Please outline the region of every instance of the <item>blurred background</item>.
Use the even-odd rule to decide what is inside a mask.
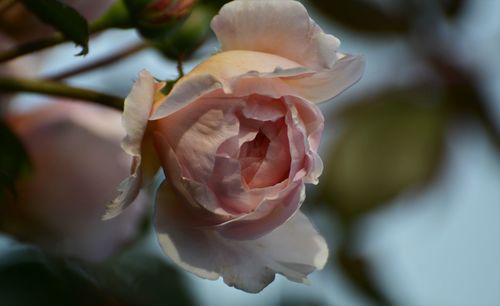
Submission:
[[[252,295],[228,287],[221,281],[202,280],[177,269],[161,254],[150,225],[151,195],[143,194],[136,209],[107,225],[100,223],[102,199],[111,198],[116,184],[127,170],[127,158],[120,155],[119,141],[122,136],[118,112],[54,98],[25,94],[15,96],[0,93],[3,122],[1,130],[1,166],[10,165],[7,174],[15,173],[17,194],[2,189],[3,200],[0,205],[0,300],[2,305],[100,305],[305,306],[340,305],[499,306],[500,302],[500,63],[498,56],[500,45],[500,0],[382,0],[332,1],[312,0],[303,2],[312,17],[325,31],[341,38],[341,52],[364,55],[366,62],[366,71],[361,81],[332,101],[321,106],[327,122],[321,149],[325,167],[319,186],[309,186],[304,208],[327,240],[331,251],[329,263],[323,271],[313,273],[310,286],[294,284],[280,277],[260,294]],[[199,1],[182,25],[160,39],[144,25],[137,25],[140,30],[111,30],[92,37],[87,57],[74,57],[79,50],[69,43],[40,54],[0,65],[0,74],[50,79],[119,96],[127,95],[139,70],[147,69],[160,79],[176,79],[178,58],[182,58],[186,72],[208,55],[217,51],[218,45],[208,28],[208,22],[225,1]],[[12,0],[0,2],[0,50],[51,34],[50,28],[38,35],[11,30]],[[89,19],[98,17],[113,1],[100,1],[104,8],[86,13],[85,0],[74,6]],[[117,175],[108,175],[101,165],[114,165]],[[100,159],[104,151],[118,157],[108,161]],[[54,165],[60,178],[41,164]],[[82,174],[82,165],[97,165],[88,169]],[[98,68],[87,71],[83,68],[93,64]],[[83,195],[95,195],[92,201]]]

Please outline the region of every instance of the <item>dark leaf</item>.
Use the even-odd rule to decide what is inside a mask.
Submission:
[[[152,240],[156,244],[156,239],[150,231],[142,239],[138,241],[127,250],[118,256],[96,270],[94,268],[94,273],[100,284],[106,289],[125,300],[129,301],[135,305],[148,306],[161,306],[165,305],[174,306],[186,306],[195,305],[190,292],[186,286],[181,274],[167,262],[161,253],[155,252],[151,248]]]
[[[447,17],[454,18],[460,15],[462,12],[468,1],[464,0],[440,0],[439,2],[442,8],[444,13]]]
[[[79,14],[76,10],[58,0],[22,0],[25,7],[38,17],[42,21],[50,25],[63,34],[67,38],[82,48],[82,50],[77,55],[85,55],[88,53],[89,25],[85,18]]]
[[[311,3],[319,9],[321,13],[330,18],[334,21],[347,27],[353,30],[369,34],[377,34],[398,33],[402,34],[407,33],[411,25],[411,21],[405,13],[406,12],[385,11],[375,3],[361,0],[339,1],[311,0]]]
[[[22,143],[4,122],[0,121],[0,199],[9,191],[15,195],[15,187],[14,189],[15,180],[28,171],[31,167],[28,155]]]
[[[345,126],[340,136],[331,149],[326,168],[327,172],[324,176],[321,184],[324,195],[331,208],[340,216],[348,220],[385,204],[399,194],[419,187],[429,180],[437,170],[443,149],[443,137],[446,119],[446,113],[440,105],[441,94],[428,89],[415,90],[388,91],[356,104],[340,113],[340,119]]]
[[[14,244],[2,249],[0,260],[0,300],[2,305],[9,306],[54,306],[73,305],[77,306],[96,305],[124,305],[100,290],[79,270],[69,262],[48,256],[36,248],[25,245]]]
[[[374,278],[374,272],[369,261],[362,257],[351,253],[343,246],[336,252],[336,263],[343,273],[349,280],[355,286],[374,302],[378,305],[385,306],[393,305],[390,301],[380,289],[377,285],[377,282]]]

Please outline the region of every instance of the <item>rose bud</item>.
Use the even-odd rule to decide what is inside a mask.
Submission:
[[[167,57],[174,60],[188,60],[192,55],[205,41],[209,36],[210,32],[209,25],[212,18],[215,14],[215,12],[210,6],[204,5],[199,5],[194,8],[192,12],[186,20],[177,31],[167,38],[162,40],[157,40],[153,42],[153,45],[163,54]]]
[[[330,100],[360,79],[364,64],[363,58],[336,52],[340,44],[338,39],[325,33],[312,21],[303,5],[296,1],[278,0],[243,0],[227,3],[212,21],[211,25],[221,45],[221,51],[211,56],[178,81],[167,96],[160,95],[161,83],[156,83],[147,71],[142,72],[125,102],[123,121],[127,134],[122,144],[124,150],[134,158],[131,174],[120,186],[121,193],[109,206],[105,218],[116,216],[132,201],[158,167],[163,169],[166,179],[158,190],[155,215],[158,240],[166,254],[179,266],[203,278],[214,279],[222,277],[227,284],[248,292],[258,292],[272,282],[277,272],[294,282],[307,282],[307,275],[325,265],[328,255],[328,249],[324,239],[299,209],[305,197],[305,183],[316,184],[322,171],[322,162],[317,152],[324,123],[318,103]]]
[[[106,204],[114,193],[116,185],[128,171],[129,158],[120,148],[119,142],[124,133],[121,127],[119,112],[92,105],[74,102],[59,102],[19,115],[11,115],[7,118],[10,126],[22,141],[27,149],[33,165],[32,173],[22,178],[16,185],[17,197],[10,196],[2,200],[0,207],[0,220],[1,230],[10,234],[21,240],[37,244],[51,253],[70,256],[90,261],[102,261],[115,253],[138,234],[138,227],[143,219],[147,197],[143,193],[136,199],[134,207],[116,219],[107,222],[101,220]]]
[[[131,19],[143,37],[150,39],[160,39],[168,36],[181,25],[182,21],[190,14],[196,0],[123,0],[129,12]]]

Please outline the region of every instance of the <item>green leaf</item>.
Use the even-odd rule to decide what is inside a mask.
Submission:
[[[439,3],[446,17],[451,18],[455,18],[459,16],[460,16],[464,9],[467,5],[467,1],[465,0],[440,0]]]
[[[321,183],[323,195],[334,212],[346,221],[384,205],[402,192],[418,188],[428,181],[438,169],[443,151],[443,141],[447,114],[440,105],[442,98],[439,93],[428,90],[395,90],[385,92],[363,101],[359,101],[354,106],[341,112],[339,119],[346,125],[331,149],[326,168],[327,172]]]
[[[9,191],[15,195],[15,180],[19,178],[23,174],[28,172],[31,167],[28,155],[23,144],[4,122],[0,121],[0,148],[2,148],[0,151],[0,199]]]
[[[70,262],[62,259],[49,256],[37,248],[10,242],[6,247],[2,247],[0,254],[0,299],[2,305],[30,306],[47,305],[54,306],[73,305],[77,306],[96,305],[131,305],[121,303],[101,290],[78,268]]]
[[[103,288],[124,300],[130,301],[133,305],[161,306],[165,305],[178,306],[188,306],[195,305],[191,293],[179,271],[166,261],[165,257],[158,248],[157,240],[151,227],[148,230],[143,237],[131,245],[128,249],[109,261],[93,270],[93,276]]]
[[[83,49],[76,56],[86,55],[88,53],[89,27],[87,20],[74,9],[58,0],[21,0],[27,9],[37,16],[42,21],[50,25],[63,34],[67,38]]]
[[[369,259],[349,251],[346,245],[341,245],[335,254],[335,263],[348,280],[367,297],[370,298],[375,305],[379,305],[388,306],[393,304],[385,293],[380,287],[377,281],[373,265]]]

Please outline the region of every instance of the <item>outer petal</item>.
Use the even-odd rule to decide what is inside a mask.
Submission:
[[[102,219],[110,219],[120,214],[126,207],[132,203],[139,193],[144,181],[149,180],[143,177],[143,173],[141,164],[142,160],[141,150],[143,147],[143,139],[147,126],[150,113],[154,100],[154,96],[157,88],[154,80],[150,73],[144,70],[139,74],[139,78],[134,85],[132,90],[125,100],[122,123],[126,131],[126,135],[122,142],[122,147],[126,153],[133,157],[130,176],[120,183],[118,187],[119,195],[107,206],[107,210]],[[154,175],[155,171],[150,169],[156,167],[147,162],[147,172],[149,176]],[[148,147],[147,152],[153,153]]]
[[[364,69],[364,60],[362,56],[342,55],[341,59],[336,62],[331,69],[321,71],[306,77],[300,78],[290,78],[283,80],[296,91],[296,95],[312,102],[317,103],[326,101],[338,95],[361,79]]]
[[[183,205],[181,198],[176,196],[168,185],[164,184],[160,189],[157,201],[156,226],[159,241],[165,252],[174,262],[183,268],[201,277],[209,279],[216,279],[221,276],[227,284],[248,292],[256,293],[260,291],[273,281],[276,273],[282,274],[290,280],[297,282],[307,282],[307,275],[317,269],[321,269],[325,265],[328,255],[328,249],[325,242],[305,216],[299,212],[284,224],[272,232],[258,239],[245,241],[228,239],[224,238],[214,231],[205,229],[186,227],[176,222],[175,205]],[[200,251],[204,252],[201,257]]]
[[[189,105],[201,97],[222,96],[226,95],[236,97],[258,94],[276,98],[284,96],[296,96],[315,103],[323,102],[331,99],[355,83],[361,78],[364,67],[364,59],[359,56],[342,55],[341,59],[334,63],[331,68],[316,72],[288,59],[275,55],[252,51],[242,51],[236,50],[219,53],[213,56],[202,63],[177,83],[167,97],[155,105],[151,119],[159,119],[167,116]]]
[[[201,97],[206,97],[219,89],[223,88],[223,94],[230,94],[234,96],[239,96],[248,95],[248,92],[266,94],[271,90],[277,92],[290,91],[285,88],[281,88],[261,89],[254,87],[240,94],[236,88],[233,88],[234,82],[243,77],[260,78],[270,79],[282,77],[289,77],[313,72],[299,64],[290,60],[276,55],[250,51],[230,51],[213,55],[208,59],[196,67],[187,75],[177,82],[167,97],[156,106],[151,118],[153,120],[165,117],[187,106]],[[269,87],[269,84],[263,84],[264,86]]]
[[[315,69],[330,68],[337,58],[336,51],[340,44],[339,40],[333,36],[325,34],[310,18],[304,6],[296,1],[270,0],[263,1],[245,0],[231,2],[222,7],[219,13],[213,20],[211,25],[221,44],[223,51],[234,50],[251,50],[275,54],[292,60],[305,66]]]

